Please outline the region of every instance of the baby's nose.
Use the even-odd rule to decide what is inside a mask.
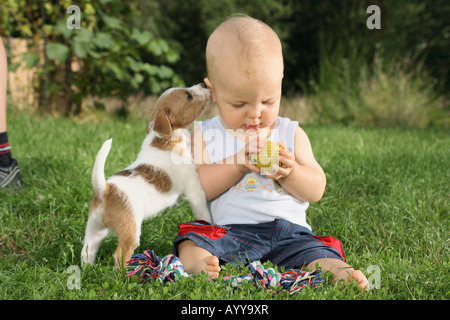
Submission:
[[[259,105],[251,107],[248,113],[248,117],[251,118],[259,118],[261,115],[261,105]]]

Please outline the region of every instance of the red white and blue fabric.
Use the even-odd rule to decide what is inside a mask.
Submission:
[[[229,284],[235,289],[244,283],[251,283],[256,286],[274,292],[280,292],[287,290],[291,294],[298,293],[302,288],[306,287],[315,288],[322,285],[324,279],[320,277],[321,271],[308,272],[295,269],[282,273],[277,272],[274,268],[266,268],[258,261],[253,261],[249,266],[250,273],[237,276],[226,276],[222,277],[224,284]],[[147,250],[143,253],[134,255],[128,262],[128,268],[130,269],[127,274],[128,277],[136,276],[143,282],[158,281],[162,283],[169,282],[174,282],[185,277],[192,277],[195,275],[189,275],[184,269],[184,267],[178,257],[171,254],[161,258],[152,251]],[[212,280],[219,279],[219,276],[211,279]]]

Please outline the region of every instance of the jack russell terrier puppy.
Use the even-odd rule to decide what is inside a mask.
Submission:
[[[210,100],[210,92],[203,83],[188,88],[172,88],[163,93],[157,101],[148,126],[147,134],[143,142],[141,150],[135,162],[125,169],[105,181],[104,170],[106,159],[111,147],[112,139],[106,141],[98,152],[93,169],[92,182],[95,193],[90,206],[83,247],[81,257],[82,263],[94,264],[96,255],[101,242],[107,235],[109,228],[113,230],[118,237],[118,245],[114,255],[115,263],[118,268],[125,267],[140,242],[141,225],[144,219],[152,217],[164,209],[175,204],[182,193],[188,202],[196,219],[211,221],[210,215],[206,205],[206,199],[191,157],[190,146],[187,146],[182,132],[196,120],[207,106]]]

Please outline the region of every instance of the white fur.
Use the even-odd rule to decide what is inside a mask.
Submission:
[[[95,190],[100,194],[104,194],[104,189],[106,185],[105,182],[104,169],[107,157],[110,151],[112,143],[112,139],[108,139],[110,140],[105,141],[98,153],[95,161],[94,166],[92,177],[92,184]]]

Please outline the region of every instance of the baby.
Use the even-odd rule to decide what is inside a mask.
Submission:
[[[233,16],[219,25],[209,38],[206,49],[207,70],[208,76],[204,81],[212,93],[212,98],[218,105],[219,115],[201,123],[193,132],[193,154],[198,167],[198,173],[209,204],[214,224],[198,221],[180,224],[178,235],[174,241],[174,252],[179,257],[187,272],[197,274],[203,271],[212,276],[218,276],[221,262],[245,264],[253,260],[270,261],[277,266],[315,270],[317,266],[334,274],[334,280],[356,281],[361,288],[366,288],[367,280],[364,274],[345,263],[345,256],[340,241],[332,237],[320,237],[315,235],[306,221],[306,210],[309,204],[321,199],[327,182],[324,173],[314,157],[308,137],[296,122],[278,116],[282,89],[283,69],[283,59],[281,43],[277,35],[270,27],[258,20],[245,16]],[[260,169],[249,161],[249,155],[259,152],[268,140],[281,144],[279,159],[270,173],[261,174]]]

